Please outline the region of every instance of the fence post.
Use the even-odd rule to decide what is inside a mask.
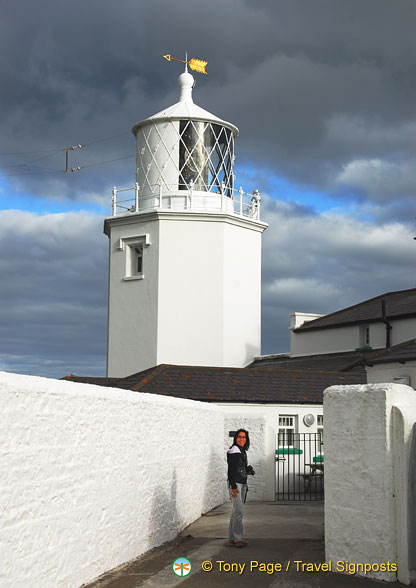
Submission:
[[[193,196],[194,182],[191,178],[189,185],[188,191],[189,203],[189,207],[192,211],[193,207]]]
[[[135,187],[135,211],[138,212],[139,212],[139,186],[138,182],[136,182]]]
[[[239,215],[242,216],[243,214],[243,192],[242,187],[240,187],[239,192]]]

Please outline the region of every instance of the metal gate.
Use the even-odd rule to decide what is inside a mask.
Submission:
[[[305,501],[324,500],[324,464],[323,443],[320,433],[291,433],[278,435],[278,446],[276,450],[276,486],[277,500],[294,501]]]

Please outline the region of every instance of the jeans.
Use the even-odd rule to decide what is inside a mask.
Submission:
[[[235,498],[231,498],[233,507],[229,526],[229,539],[237,542],[243,540],[243,504],[246,496],[247,490],[247,485],[237,483],[238,493]]]

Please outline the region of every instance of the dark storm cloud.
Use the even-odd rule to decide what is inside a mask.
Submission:
[[[413,226],[416,179],[414,168],[416,138],[415,93],[416,77],[415,2],[403,0],[324,0],[267,0],[203,1],[76,0],[64,2],[18,0],[4,4],[0,26],[0,70],[2,77],[0,105],[0,166],[10,187],[3,188],[13,208],[13,196],[19,193],[59,200],[102,203],[104,214],[109,214],[112,186],[133,186],[135,140],[130,131],[132,124],[178,101],[177,78],[182,66],[162,60],[163,53],[207,59],[209,76],[196,76],[195,100],[200,106],[236,124],[241,132],[236,144],[238,162],[248,189],[259,188],[263,194],[273,193],[273,174],[288,180],[290,184],[339,197],[341,204],[355,201],[355,217],[340,210],[320,215],[301,202],[294,204],[263,197],[263,216],[270,224],[263,241],[263,353],[289,350],[289,313],[295,311],[327,313],[386,291],[415,286]],[[83,213],[39,216],[15,211],[0,214],[0,268],[3,278],[0,293],[0,369],[60,377],[71,372],[87,375],[104,375],[106,344],[107,243],[100,221]],[[93,166],[71,174],[64,174],[64,148],[79,143],[88,145],[70,153],[70,166]],[[94,164],[123,157],[131,157],[100,166]],[[35,152],[18,155],[3,154],[25,151]]]
[[[0,369],[23,373],[61,377],[70,373],[81,375],[105,375],[106,335],[107,310],[106,305],[107,283],[107,239],[102,233],[102,220],[80,213],[39,216],[29,213],[8,211],[0,214],[0,274],[8,278],[2,280],[0,314],[1,333],[0,346]],[[415,287],[413,233],[398,223],[377,225],[352,219],[342,214],[315,215],[292,205],[276,202],[265,197],[263,201],[263,217],[270,225],[263,238],[262,314],[263,354],[289,351],[289,313],[297,311],[325,314],[387,291]]]
[[[83,213],[75,214],[49,215],[41,217],[32,214],[15,211],[7,211],[0,214],[0,270],[2,277],[0,316],[1,331],[0,348],[0,369],[38,375],[61,377],[72,372],[103,375],[105,371],[106,330],[107,258],[107,239],[102,233],[102,221]]]
[[[263,353],[289,352],[289,314],[294,311],[326,314],[389,291],[416,287],[414,268],[415,248],[412,231],[400,223],[388,222],[379,225],[354,219],[343,214],[303,215],[292,214],[292,205],[277,203],[264,198],[263,207],[263,217],[270,225],[263,237],[262,294]]]
[[[404,0],[330,1],[265,1],[207,2],[186,0],[152,2],[95,0],[60,3],[44,0],[35,3],[19,0],[5,7],[1,28],[1,52],[2,94],[0,115],[2,124],[0,152],[34,149],[62,148],[126,131],[125,137],[95,144],[71,156],[71,165],[83,165],[134,154],[134,139],[128,134],[132,124],[177,100],[176,78],[181,66],[163,61],[162,54],[170,52],[181,58],[186,53],[209,60],[208,77],[199,76],[194,99],[204,107],[241,127],[237,154],[239,159],[266,166],[295,183],[302,183],[340,195],[374,201],[401,198],[400,186],[394,197],[374,188],[371,172],[358,183],[347,172],[360,162],[383,161],[388,176],[391,162],[411,166],[415,155],[415,93],[416,77],[415,4]],[[134,159],[68,175],[12,177],[7,180],[19,189],[56,198],[90,198],[107,191],[113,184],[130,185],[133,179]],[[62,153],[24,169],[63,168]],[[416,193],[415,181],[410,176],[404,196]],[[23,159],[12,158],[11,163],[21,163]]]

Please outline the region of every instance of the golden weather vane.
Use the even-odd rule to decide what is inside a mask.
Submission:
[[[192,57],[189,61],[187,60],[183,60],[175,58],[169,54],[163,56],[166,60],[170,61],[172,60],[187,64],[192,70],[200,73],[207,74],[205,68],[208,62],[206,61],[201,60],[193,58]]]

